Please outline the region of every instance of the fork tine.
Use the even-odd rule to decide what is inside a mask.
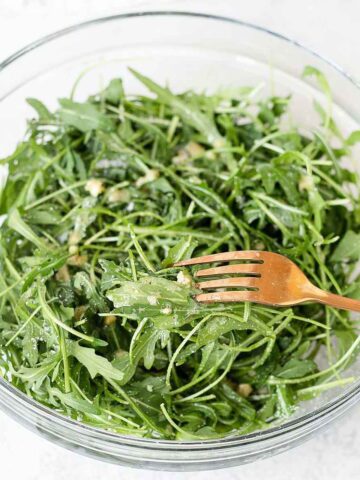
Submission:
[[[216,275],[229,274],[252,274],[256,273],[260,275],[260,270],[263,264],[238,264],[234,265],[229,265],[211,268],[199,270],[195,274],[196,277],[200,277]]]
[[[248,288],[246,287],[254,288],[258,287],[259,277],[240,277],[236,278],[226,278],[217,280],[213,280],[201,282],[196,285],[197,288],[202,289],[214,288],[237,287],[241,287]]]
[[[199,257],[181,261],[174,264],[175,267],[193,265],[206,263],[210,263],[220,261],[245,260],[261,260],[262,252],[258,251],[252,251],[241,251],[227,252],[209,255]]]
[[[199,294],[195,297],[198,302],[205,303],[218,303],[241,302],[250,301],[256,303],[267,303],[260,300],[259,296],[259,292],[255,291],[248,291],[237,291],[215,292]]]

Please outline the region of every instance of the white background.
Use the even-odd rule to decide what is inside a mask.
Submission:
[[[183,0],[179,1],[165,0],[150,1],[136,0],[0,0],[0,61],[29,42],[57,29],[88,19],[129,10],[176,8],[182,10],[206,11],[235,17],[262,25],[298,40],[338,63],[350,74],[360,81],[360,62],[359,58],[360,36],[360,0],[264,0]],[[216,472],[207,472],[186,474],[147,472],[110,465],[79,456],[55,446],[27,431],[0,412],[0,478],[6,480],[121,480],[164,480],[170,478],[174,480],[211,480],[220,475],[222,480],[258,480],[355,480],[360,478],[360,407],[348,413],[347,417],[310,441],[294,450],[258,463]]]

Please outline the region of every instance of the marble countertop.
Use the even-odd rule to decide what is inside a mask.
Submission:
[[[237,17],[269,28],[296,39],[339,64],[354,77],[360,80],[360,63],[358,59],[360,4],[359,0],[301,0],[253,0],[249,2],[242,0],[179,0],[153,0],[0,0],[0,60],[31,41],[60,28],[91,18],[137,9],[172,9],[204,11]],[[184,473],[165,473],[135,470],[102,463],[64,450],[31,433],[0,412],[0,478],[8,480],[96,480],[100,479],[165,480],[171,476],[172,480],[211,480],[220,474],[223,480],[253,480],[261,478],[268,480],[357,480],[360,476],[360,430],[360,404],[326,431],[300,447],[275,457],[251,464],[218,472]]]

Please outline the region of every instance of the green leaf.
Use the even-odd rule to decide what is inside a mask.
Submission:
[[[155,351],[157,342],[162,339],[162,338],[166,332],[152,327],[147,329],[144,334],[140,336],[134,347],[131,358],[130,363],[137,365],[142,359],[146,369],[150,370],[153,366],[155,359]]]
[[[35,367],[25,367],[23,364],[18,371],[14,373],[14,376],[18,377],[24,382],[25,382],[31,387],[37,390],[40,388],[45,380],[58,363],[59,358],[57,355],[52,357],[47,358],[43,363]]]
[[[170,90],[162,87],[149,78],[132,69],[130,69],[134,76],[146,86],[147,88],[158,96],[159,100],[172,107],[177,114],[182,118],[185,123],[187,123],[200,132],[207,140],[212,146],[216,141],[223,140],[214,123],[211,117],[203,113],[197,108],[195,106],[183,101],[177,96],[172,94]]]
[[[170,266],[179,261],[191,258],[192,254],[194,250],[198,244],[198,242],[194,240],[190,236],[182,239],[173,247],[169,251],[167,257],[163,260],[162,265],[165,268]]]
[[[139,400],[150,407],[155,408],[160,410],[160,405],[166,400],[169,393],[169,388],[166,384],[165,380],[165,376],[161,375],[162,376],[145,376],[142,380],[138,381],[133,381],[127,388],[127,392],[133,397]]]
[[[353,131],[348,137],[345,142],[347,146],[353,146],[356,144],[360,142],[360,130],[356,130],[358,131]]]
[[[271,395],[266,401],[259,411],[257,413],[257,417],[261,420],[265,422],[268,421],[274,417],[275,410],[276,408],[276,404],[277,400],[276,395]]]
[[[69,354],[75,357],[89,372],[91,378],[95,378],[98,374],[104,378],[121,381],[124,376],[123,372],[114,367],[106,358],[96,354],[95,350],[91,348],[81,346],[76,342],[71,342],[69,345]]]
[[[45,286],[40,284],[38,281],[38,299],[44,318],[54,329],[55,324],[56,325],[67,332],[92,344],[98,346],[104,346],[108,344],[105,341],[85,334],[73,328],[66,323],[61,317],[60,310],[55,313],[49,305],[46,300]]]
[[[26,100],[27,102],[37,113],[40,121],[49,122],[47,121],[52,121],[54,117],[53,115],[41,101],[35,98],[27,98]]]
[[[103,271],[101,279],[101,291],[106,291],[116,286],[121,285],[125,281],[131,281],[131,274],[127,272],[126,268],[121,264],[116,263],[112,261],[104,259],[99,259],[99,263]]]
[[[39,359],[38,343],[38,339],[41,334],[41,330],[38,326],[31,322],[26,326],[24,336],[22,340],[22,345],[24,357],[26,358],[29,363],[31,367],[35,367]]]
[[[214,341],[221,337],[223,335],[233,330],[253,330],[265,335],[271,335],[271,330],[264,324],[254,318],[247,321],[245,321],[241,318],[234,315],[228,314],[230,316],[218,314],[220,316],[216,316],[208,321],[199,331],[197,341],[198,345],[205,345]]]
[[[137,282],[123,282],[121,287],[107,292],[107,296],[113,303],[116,308],[129,307],[142,307],[145,315],[147,311],[160,313],[163,308],[179,307],[194,308],[195,304],[191,302],[189,288],[173,281],[153,276],[141,277]]]
[[[304,68],[303,73],[303,77],[306,77],[311,76],[315,77],[320,87],[328,98],[331,98],[331,91],[330,86],[325,76],[321,71],[314,67],[309,65],[308,65]]]
[[[285,166],[278,165],[283,159],[279,157],[275,164],[275,161],[268,165],[264,164],[259,167],[259,171],[265,189],[268,194],[273,195],[276,184],[279,184],[285,194],[288,201],[291,205],[298,204],[299,199],[298,184],[300,176],[298,171],[291,165]]]
[[[128,383],[135,373],[137,368],[137,362],[131,362],[128,352],[120,351],[117,356],[111,363],[114,368],[121,372],[122,372],[123,376],[122,380],[118,380],[120,385],[124,385]]]
[[[18,210],[13,208],[8,215],[7,223],[9,227],[15,231],[20,235],[25,238],[39,248],[44,250],[49,248],[46,242],[37,235],[35,233],[25,222],[22,218]]]
[[[59,399],[63,404],[72,409],[83,413],[88,414],[99,415],[99,409],[93,404],[83,399],[78,397],[73,393],[62,393],[59,389],[55,388],[50,388],[49,392],[52,396]]]
[[[305,376],[308,374],[312,373],[317,369],[317,365],[311,360],[302,360],[297,358],[293,358],[288,361],[284,366],[276,370],[275,375],[280,378],[284,378],[288,379],[295,378],[300,378]]]
[[[87,273],[83,272],[77,272],[74,277],[73,284],[74,282],[74,288],[79,291],[82,292],[89,301],[94,310],[104,312],[108,311],[108,308],[106,302],[102,296],[98,292],[95,285],[93,283]]]
[[[58,225],[61,220],[61,215],[53,208],[47,206],[47,208],[43,208],[33,209],[27,213],[26,218],[29,223],[37,225]]]
[[[340,133],[337,128],[333,120],[331,115],[332,111],[332,94],[331,89],[326,77],[321,71],[316,68],[312,66],[307,65],[304,69],[302,77],[314,76],[320,88],[323,92],[326,98],[327,105],[327,109],[326,113],[322,114],[322,118],[324,127],[329,130],[338,134]],[[318,102],[317,103],[316,107],[318,111],[324,110]]]
[[[348,230],[338,244],[331,257],[331,262],[337,262],[349,260],[359,260],[360,256],[360,234],[357,234],[351,230]]]
[[[238,414],[248,420],[254,420],[256,412],[252,404],[247,400],[243,397],[238,394],[227,385],[223,383],[222,388],[224,393],[227,399],[228,399],[236,405],[236,409]]]
[[[276,385],[277,405],[277,413],[278,417],[283,418],[289,417],[293,413],[295,409],[295,397],[292,390],[290,386],[284,385]]]
[[[322,120],[324,126],[325,125],[326,127],[326,122],[328,122],[330,131],[337,137],[341,140],[343,140],[342,134],[333,118],[329,120],[327,112],[324,109],[318,101],[314,100],[314,106],[316,110],[319,114]]]
[[[102,94],[105,100],[106,101],[115,105],[118,105],[122,100],[124,97],[124,92],[122,80],[115,78],[117,79],[112,79],[107,87],[103,90]]]
[[[64,265],[65,265],[68,255],[55,254],[54,251],[54,256],[49,256],[43,261],[28,272],[24,278],[24,281],[22,287],[22,291],[25,292],[30,286],[34,281],[41,277],[46,278],[52,275],[53,273]]]
[[[68,99],[64,98],[59,100],[61,108],[58,112],[60,119],[65,125],[74,127],[83,132],[86,133],[93,130],[98,130],[111,131],[114,127],[113,121],[107,116],[99,111],[99,109],[94,105],[90,103],[78,103]]]
[[[337,330],[336,333],[338,352],[338,358],[341,358],[348,351],[355,341],[357,337],[356,333],[350,330]],[[354,355],[354,359],[355,361],[355,357]]]

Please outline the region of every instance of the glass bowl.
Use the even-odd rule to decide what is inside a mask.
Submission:
[[[141,86],[128,72],[129,65],[161,83],[168,83],[175,91],[189,88],[208,91],[257,84],[263,86],[263,93],[293,94],[291,119],[306,130],[319,123],[312,105],[315,98],[322,103],[326,100],[311,80],[304,80],[301,75],[305,65],[314,65],[326,75],[332,88],[334,101],[333,116],[345,135],[358,127],[360,118],[360,89],[340,68],[291,40],[259,27],[229,18],[185,12],[145,12],[107,17],[74,26],[48,36],[24,48],[0,64],[0,131],[7,133],[1,135],[0,157],[10,153],[24,133],[27,118],[31,116],[30,108],[25,101],[25,97],[37,97],[51,107],[55,107],[57,98],[69,95],[76,81],[75,97],[80,100],[97,91],[110,79],[119,76],[123,77],[127,92],[141,93]],[[295,415],[282,425],[244,436],[198,442],[161,441],[128,437],[90,427],[65,417],[31,400],[0,377],[0,407],[27,427],[56,443],[77,452],[115,463],[135,467],[177,471],[213,469],[238,465],[278,453],[301,443],[334,420],[356,403],[360,395],[360,381],[355,382],[344,390],[333,390],[314,400],[302,403]],[[352,366],[354,376],[359,366],[358,362]]]

